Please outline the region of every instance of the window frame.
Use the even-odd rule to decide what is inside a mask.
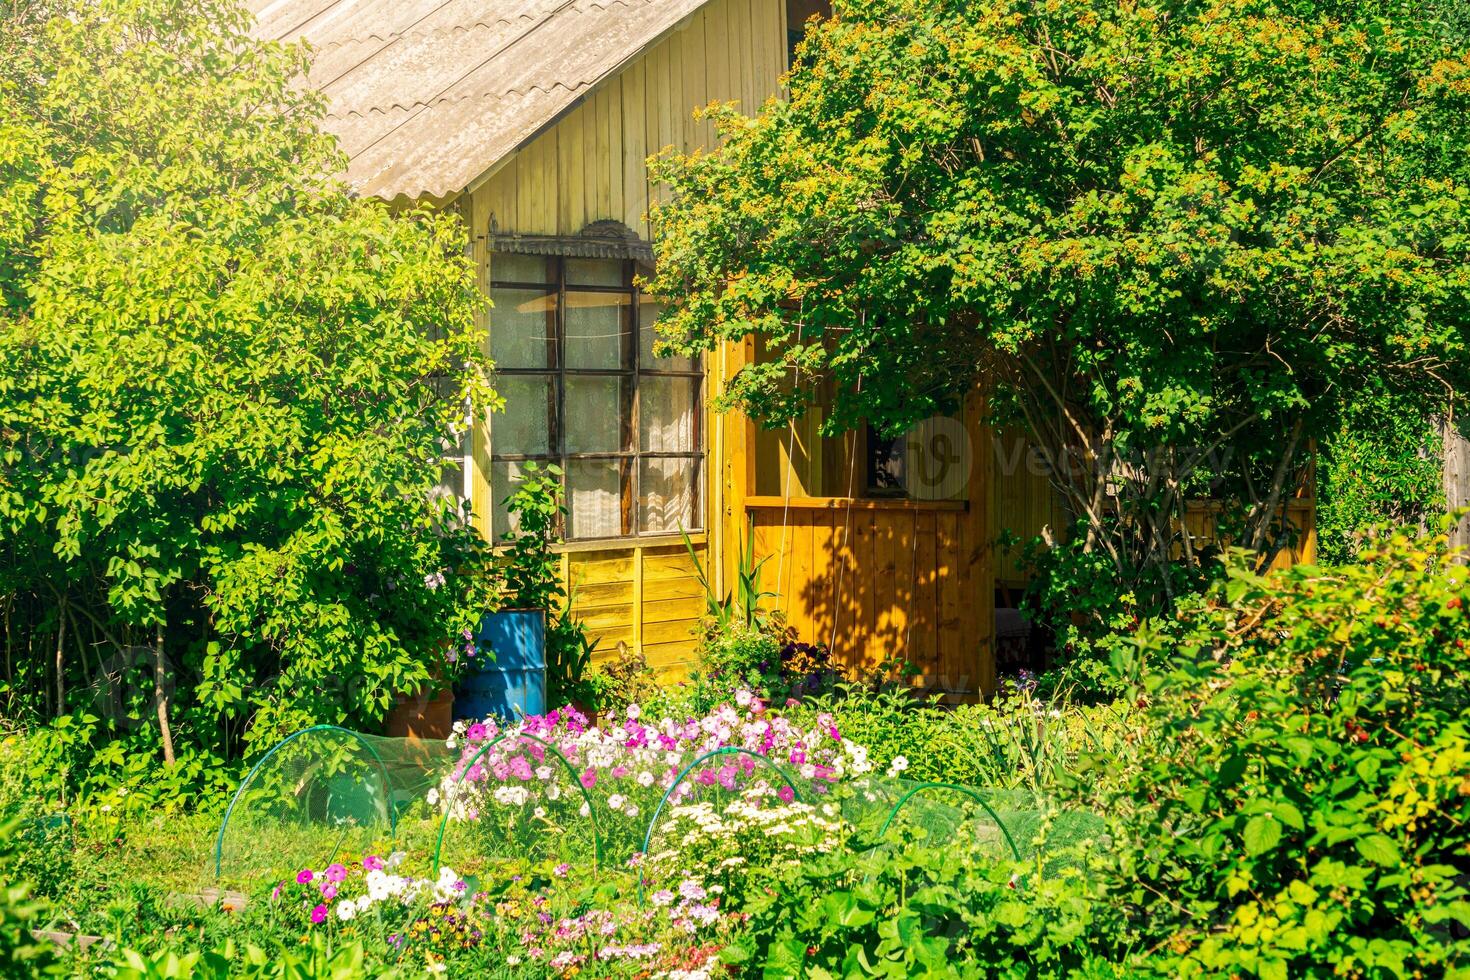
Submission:
[[[635,282],[640,262],[635,258],[524,253],[523,257],[540,259],[547,264],[546,282],[496,278],[496,256],[518,253],[492,249],[489,258],[489,290],[518,289],[555,295],[554,307],[547,315],[548,358],[546,367],[495,367],[496,376],[551,378],[552,396],[548,410],[547,453],[505,453],[496,451],[493,420],[490,427],[491,496],[500,496],[494,485],[497,463],[551,463],[561,467],[561,486],[568,507],[559,520],[558,535],[569,544],[590,544],[674,536],[681,530],[642,528],[644,460],[675,459],[691,461],[692,475],[691,526],[680,529],[691,534],[705,531],[707,517],[704,497],[706,463],[704,404],[706,376],[704,358],[698,355],[688,370],[643,365],[641,309],[645,294]],[[567,297],[569,292],[628,296],[628,303],[621,304],[624,347],[621,366],[614,368],[571,368],[567,366]],[[567,379],[581,377],[621,378],[620,409],[628,413],[619,419],[622,432],[622,450],[567,451],[566,400]],[[616,459],[619,464],[621,530],[618,534],[572,537],[569,531],[571,463]],[[641,406],[644,378],[675,378],[692,382],[692,448],[687,451],[645,451],[642,446]],[[619,262],[622,272],[620,285],[568,283],[568,263],[579,260]],[[491,500],[490,531],[494,538],[497,513],[503,512],[503,499]],[[494,331],[494,308],[490,311],[490,332]]]

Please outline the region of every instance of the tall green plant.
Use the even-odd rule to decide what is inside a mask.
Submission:
[[[445,640],[472,621],[490,587],[486,550],[436,485],[467,416],[495,405],[473,320],[481,300],[455,217],[356,198],[329,176],[345,164],[333,140],[319,130],[324,100],[299,86],[305,52],[250,37],[248,13],[231,0],[61,0],[13,6],[0,21],[0,599],[7,609],[4,666],[10,716],[91,720],[74,769],[85,780],[104,781],[139,760],[220,762],[315,721],[371,727],[399,692],[420,687],[439,666]]]
[[[737,624],[753,630],[765,630],[769,624],[769,617],[761,610],[761,603],[768,598],[775,598],[777,593],[761,590],[762,570],[771,557],[770,555],[757,559],[755,553],[754,523],[752,519],[737,543],[738,547],[735,586],[722,597],[716,592],[705,566],[687,533],[681,530],[681,536],[706,598],[706,616],[716,629],[722,632]]]
[[[545,611],[546,619],[547,694],[552,706],[575,701],[586,704],[593,692],[583,682],[597,644],[588,637],[584,625],[570,612],[571,598],[561,573],[561,559],[554,549],[566,513],[561,468],[553,463],[544,466],[528,461],[514,490],[504,502],[513,527],[504,539],[500,562],[505,578],[505,601],[510,607]]]
[[[1183,640],[1164,640],[1176,653],[1166,668],[1148,674],[1143,688],[1147,734],[1131,760],[1101,754],[1079,772],[1079,792],[1116,818],[1113,834],[1124,856],[1110,889],[1133,907],[1143,943],[1173,950],[1182,976],[1465,976],[1470,969],[1470,781],[1470,691],[1464,677],[1470,632],[1470,573],[1446,554],[1443,538],[1397,536],[1372,542],[1358,562],[1330,569],[1303,566],[1263,579],[1236,557],[1229,581],[1183,615]]]

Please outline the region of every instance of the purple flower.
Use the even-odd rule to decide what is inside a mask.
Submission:
[[[300,884],[310,883],[314,878],[314,873],[309,869],[303,869],[296,875],[296,882]]]
[[[324,904],[319,904],[311,910],[310,918],[313,924],[320,924],[326,920],[327,916],[327,906]]]
[[[553,869],[553,873],[558,877],[566,878],[572,866],[568,863],[560,863]]]
[[[789,786],[782,786],[778,791],[778,798],[785,803],[791,803],[794,799],[794,790]]]
[[[348,876],[345,867],[338,863],[334,863],[327,868],[324,873],[326,878],[330,881],[336,883],[340,883]]]
[[[323,900],[330,901],[336,898],[338,891],[335,885],[330,882],[324,882],[320,887],[320,892]]]

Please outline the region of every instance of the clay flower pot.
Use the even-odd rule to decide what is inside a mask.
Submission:
[[[386,734],[390,737],[432,740],[443,740],[449,737],[452,729],[454,696],[452,687],[446,687],[431,697],[427,687],[415,692],[399,696],[389,714],[386,723]]]

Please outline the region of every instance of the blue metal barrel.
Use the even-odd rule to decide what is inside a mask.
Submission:
[[[488,614],[482,619],[475,635],[475,643],[481,654],[471,661],[455,688],[454,715],[455,719],[480,719],[494,715],[506,720],[514,720],[524,715],[540,715],[546,712],[545,679],[545,613],[540,610],[506,610]]]

